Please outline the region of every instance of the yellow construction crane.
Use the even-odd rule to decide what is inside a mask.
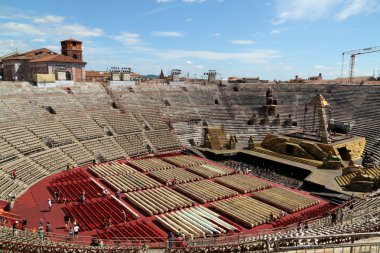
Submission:
[[[344,61],[344,57],[346,54],[350,55],[350,59],[349,76],[349,83],[352,83],[354,74],[355,64],[355,59],[356,55],[371,53],[378,52],[380,51],[380,47],[379,46],[375,46],[375,47],[360,49],[348,51],[342,53],[341,72],[341,81],[342,83],[343,75]]]

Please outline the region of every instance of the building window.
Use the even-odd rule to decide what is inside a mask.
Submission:
[[[78,55],[77,54],[73,54],[73,58],[76,59],[78,59]]]
[[[76,42],[72,42],[73,47],[74,46],[77,46],[77,43]]]

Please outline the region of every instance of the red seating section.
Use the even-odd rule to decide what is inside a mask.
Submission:
[[[135,221],[137,222],[132,222],[125,225],[116,226],[103,232],[99,234],[99,237],[104,239],[121,238],[133,237],[134,238],[142,238],[150,240],[152,242],[161,242],[165,240],[167,236],[166,234],[156,228],[151,222],[143,221]]]
[[[115,198],[108,196],[103,196],[102,180],[99,183],[94,179],[83,169],[76,169],[60,173],[49,183],[51,192],[59,192],[66,198],[69,203],[62,209],[77,221],[82,231],[96,231],[101,238],[108,239],[112,239],[116,237],[126,237],[144,240],[150,237],[152,242],[157,243],[165,241],[169,230],[173,230],[155,223],[156,217],[152,217],[144,216],[144,213],[140,213],[138,207],[126,199],[125,194],[122,193],[120,202]],[[321,201],[320,203],[277,220],[271,224],[275,227],[282,227],[297,223],[323,214],[330,208],[325,201]],[[224,188],[230,190],[231,188],[218,183],[216,179],[210,179],[202,178],[196,183],[213,183],[217,189]],[[79,199],[84,190],[86,194],[85,204],[79,203]],[[178,193],[178,188],[187,184],[182,184],[175,186],[167,186]],[[221,215],[221,219],[228,223],[237,222]],[[240,193],[247,197],[251,197],[258,192],[253,193]],[[210,194],[211,187],[205,187],[204,193]],[[210,208],[209,203],[203,204],[199,202],[195,204]],[[157,198],[149,198],[149,203],[155,203],[152,199],[157,200]],[[108,221],[111,217],[111,228],[108,227]],[[124,222],[123,210],[125,211],[126,217],[126,221]],[[247,232],[249,231],[241,226],[242,232]],[[204,162],[214,165],[214,163],[207,160]],[[110,195],[115,195],[114,191],[110,190]],[[212,198],[211,204],[218,198]],[[178,170],[187,171],[184,167]],[[152,175],[146,173],[147,178]],[[278,187],[274,183],[273,187]],[[266,223],[262,226],[268,226]],[[107,184],[103,187],[107,188]]]
[[[89,177],[89,175],[87,174],[82,170],[73,169],[73,170],[65,172],[66,173],[61,174],[58,176],[53,178],[52,181],[53,182],[64,182],[81,180],[88,179]]]
[[[68,202],[78,202],[81,194],[85,191],[85,194],[86,200],[99,197],[102,196],[102,190],[99,186],[89,179],[84,179],[86,180],[71,181],[61,182],[51,182],[50,184],[50,188],[52,192],[59,192],[64,196],[65,196]]]
[[[105,219],[111,217],[112,221],[112,226],[124,222],[123,217],[122,210],[124,210],[126,214],[127,222],[134,220],[133,216],[128,210],[123,208],[117,201],[111,198],[97,198],[89,201],[84,204],[76,203],[70,203],[66,208],[70,215],[71,216],[76,219],[82,231],[105,227]]]
[[[321,216],[325,214],[326,212],[332,208],[329,204],[325,204],[323,205],[319,205],[317,206],[304,211],[299,212],[301,213],[286,216],[272,223],[273,227],[284,227],[293,224],[297,223],[300,221],[304,221],[312,218]]]

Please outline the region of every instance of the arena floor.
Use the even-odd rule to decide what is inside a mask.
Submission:
[[[52,192],[48,189],[53,186],[52,181],[60,177],[64,178],[76,171],[82,177],[86,176],[95,180],[102,187],[108,190],[111,195],[115,195],[114,189],[101,178],[96,176],[88,171],[89,165],[69,171],[65,171],[46,178],[34,185],[18,199],[14,207],[13,212],[28,220],[28,228],[38,228],[40,219],[44,219],[44,224],[49,221],[52,225],[53,233],[64,234],[69,234],[64,229],[64,215],[68,208],[82,208],[75,199],[67,204],[62,204],[53,203],[52,211],[49,211],[48,204],[48,199],[54,199]],[[94,224],[90,224],[85,230],[80,232],[80,235],[85,236],[97,235],[104,238],[110,238],[116,235],[124,235],[124,237],[166,237],[169,231],[167,227],[163,226],[158,220],[159,218],[177,211],[190,209],[179,207],[175,210],[156,215],[149,215],[127,199],[125,193],[121,193],[121,202],[127,206],[126,210],[130,210],[139,216],[125,222],[115,219],[111,229],[104,228],[99,215],[103,215],[100,210],[96,210],[95,204],[99,203],[109,203],[110,197],[103,197],[98,191],[93,193],[88,192],[88,199],[85,205],[88,209],[82,212],[89,216],[83,218],[86,219],[94,220]],[[264,223],[253,227],[249,227],[232,216],[216,210],[212,206],[221,201],[234,199],[245,196],[250,198],[263,190],[254,191],[246,193],[239,193],[234,196],[221,197],[217,200],[207,201],[207,203],[202,203],[198,199],[179,190],[184,184],[179,184],[175,186],[165,186],[157,181],[158,188],[169,188],[193,200],[192,207],[202,206],[218,214],[218,218],[236,228],[234,231],[226,231],[227,234],[236,233],[251,233],[275,227],[290,225],[301,219],[308,219],[326,212],[329,206],[327,202],[310,195],[306,192],[299,191],[259,179],[251,175],[246,175],[248,180],[252,179],[258,180],[264,183],[269,183],[271,187],[290,191],[296,194],[306,196],[311,199],[319,201],[319,203],[310,207],[297,211],[282,218],[271,224],[264,222]],[[64,189],[75,186],[76,182],[89,183],[91,180],[75,179],[60,183]],[[227,176],[221,176],[223,177],[203,178],[195,182],[213,182]],[[207,159],[197,158],[203,160],[206,165],[215,165],[215,163]],[[85,227],[80,217],[75,217],[81,227]],[[137,226],[140,230],[145,228],[148,232],[133,230]],[[151,172],[144,172],[148,177],[152,178]],[[119,163],[125,163],[127,160],[123,160]],[[229,174],[234,174],[232,168]],[[272,203],[271,205],[275,207],[280,207]],[[123,234],[127,229],[129,234]],[[190,170],[182,167],[181,170]],[[108,210],[105,206],[104,213]],[[264,200],[263,202],[269,204],[269,202]],[[165,156],[159,158],[164,160]],[[80,191],[83,189],[76,189]],[[141,190],[135,192],[141,192]]]

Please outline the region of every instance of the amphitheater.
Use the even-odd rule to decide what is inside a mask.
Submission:
[[[39,88],[25,82],[0,82],[0,195],[3,225],[0,229],[0,252],[260,252],[379,252],[380,223],[379,208],[380,196],[375,192],[365,194],[348,191],[343,184],[351,174],[342,177],[340,172],[318,169],[322,162],[283,155],[264,148],[260,144],[268,134],[285,133],[310,127],[314,117],[305,115],[305,106],[315,95],[322,94],[331,105],[334,120],[356,121],[350,135],[366,138],[365,152],[373,154],[374,164],[371,174],[379,176],[380,147],[379,143],[380,109],[380,85],[348,85],[332,83],[317,83],[213,84],[192,82],[180,87],[152,81],[138,83],[132,87],[119,86],[111,87],[106,83],[78,83],[69,87]],[[236,149],[204,148],[206,130],[219,126],[229,136],[236,136]],[[263,108],[269,86],[273,89],[278,117],[269,115],[267,124],[246,124],[255,113],[260,121],[266,117]],[[65,229],[64,215],[80,227],[79,234],[74,236]],[[257,170],[240,173],[235,167],[248,164]],[[38,229],[39,225],[45,226],[51,222],[52,232],[42,234]],[[337,211],[341,216],[338,222],[331,222],[330,214]],[[246,148],[251,137],[255,143],[254,152],[248,152]],[[284,124],[290,115],[296,124]],[[48,198],[54,202],[50,211],[48,205]],[[95,246],[92,242],[101,240],[103,244]],[[169,233],[176,234],[171,240]]]

